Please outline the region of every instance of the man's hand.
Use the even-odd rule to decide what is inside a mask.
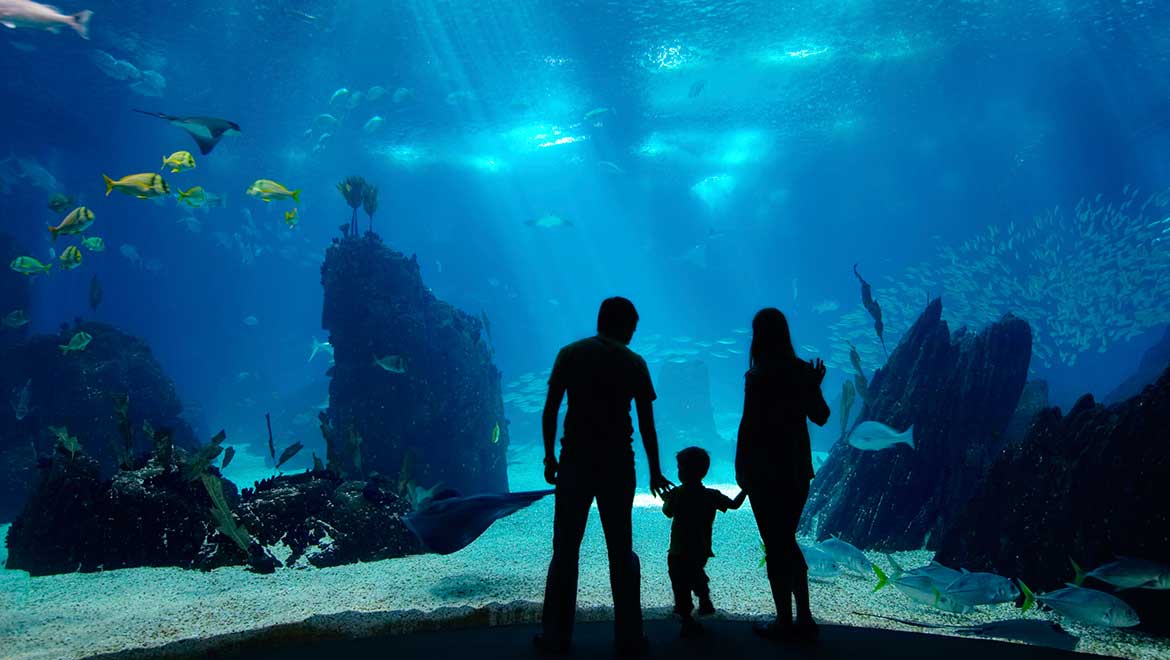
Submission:
[[[817,384],[820,385],[825,377],[827,370],[823,362],[820,358],[817,358],[809,361],[811,366],[812,366],[817,379]]]
[[[664,477],[660,472],[651,474],[650,487],[651,493],[655,496],[660,498],[669,491],[674,488],[674,484]]]
[[[544,461],[545,470],[544,473],[544,478],[549,485],[556,485],[559,466],[555,457],[546,457]]]

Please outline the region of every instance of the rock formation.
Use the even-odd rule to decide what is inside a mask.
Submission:
[[[1025,440],[1003,448],[978,492],[956,517],[954,525],[939,541],[936,559],[945,564],[1021,578],[1036,592],[1059,588],[1073,577],[1070,557],[1088,570],[1124,555],[1170,563],[1170,509],[1167,505],[1170,480],[1170,452],[1167,447],[1170,425],[1170,369],[1165,369],[1157,382],[1126,402],[1106,407],[1096,403],[1091,395],[1084,395],[1063,417],[1058,408],[1046,408],[1034,420]],[[1133,589],[1118,594],[1137,610],[1146,629],[1170,633],[1170,592]],[[1085,585],[1112,590],[1104,584],[1091,582]]]
[[[658,397],[655,406],[655,419],[665,465],[671,465],[674,453],[688,446],[698,445],[712,452],[726,453],[734,446],[717,433],[711,400],[709,374],[706,364],[699,360],[689,360],[682,363],[667,362],[662,365],[655,386]]]
[[[891,354],[888,363],[874,374],[868,386],[868,398],[858,419],[879,421],[901,431],[913,424],[915,448],[900,445],[880,451],[861,451],[844,442],[837,443],[815,477],[801,527],[822,537],[834,534],[864,549],[903,550],[920,548],[946,532],[957,512],[963,508],[1000,449],[1004,431],[1023,391],[1031,352],[1031,331],[1027,323],[1009,315],[976,334],[963,328],[952,334],[941,317],[941,300],[934,299]]]
[[[484,321],[437,299],[422,281],[417,260],[387,248],[375,234],[339,239],[327,252],[321,275],[325,292],[322,326],[329,332],[334,351],[329,408],[321,418],[328,445],[329,466],[349,478],[362,478],[375,473],[393,477],[407,467],[413,480],[423,486],[443,485],[466,493],[507,490],[506,453],[508,433],[501,394],[500,373],[493,364]]]
[[[1124,401],[1138,394],[1148,385],[1154,382],[1159,376],[1170,364],[1170,326],[1168,326],[1162,338],[1145,353],[1136,371],[1103,399],[1103,403],[1110,404]]]

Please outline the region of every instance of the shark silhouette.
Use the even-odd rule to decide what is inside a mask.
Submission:
[[[134,109],[138,113],[163,119],[188,133],[197,143],[203,155],[209,154],[224,135],[238,135],[241,131],[239,125],[232,121],[211,117],[182,117]]]
[[[465,547],[482,535],[493,522],[528,506],[534,502],[556,491],[546,490],[506,493],[490,493],[461,497],[453,490],[442,491],[426,501],[415,511],[403,517],[404,523],[417,537],[428,552],[439,554],[450,554]]]

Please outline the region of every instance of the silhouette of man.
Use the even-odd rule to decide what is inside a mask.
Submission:
[[[650,469],[650,491],[657,497],[674,486],[662,475],[651,403],[656,397],[645,360],[628,348],[639,319],[634,305],[625,298],[615,297],[603,301],[598,314],[597,335],[571,343],[560,350],[551,373],[542,426],[545,451],[545,479],[556,487],[553,554],[548,573],[542,619],[543,633],[534,640],[540,650],[562,654],[569,649],[575,615],[580,549],[591,504],[596,498],[607,547],[614,607],[615,644],[619,652],[636,654],[645,651],[640,598],[640,564],[632,546],[632,510],[636,479],[632,440],[631,399],[636,404],[639,426]],[[554,456],[559,407],[567,391],[568,399],[560,461]]]

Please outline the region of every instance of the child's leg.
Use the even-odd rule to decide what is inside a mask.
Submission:
[[[700,615],[706,615],[713,614],[715,610],[710,596],[709,577],[705,572],[706,558],[703,561],[698,563],[694,566],[693,579],[693,589],[695,594],[699,600],[699,606],[698,611]]]
[[[678,555],[668,555],[668,572],[675,600],[675,612],[685,619],[690,618],[694,606],[691,597],[691,591],[690,576],[687,567],[688,562]]]

